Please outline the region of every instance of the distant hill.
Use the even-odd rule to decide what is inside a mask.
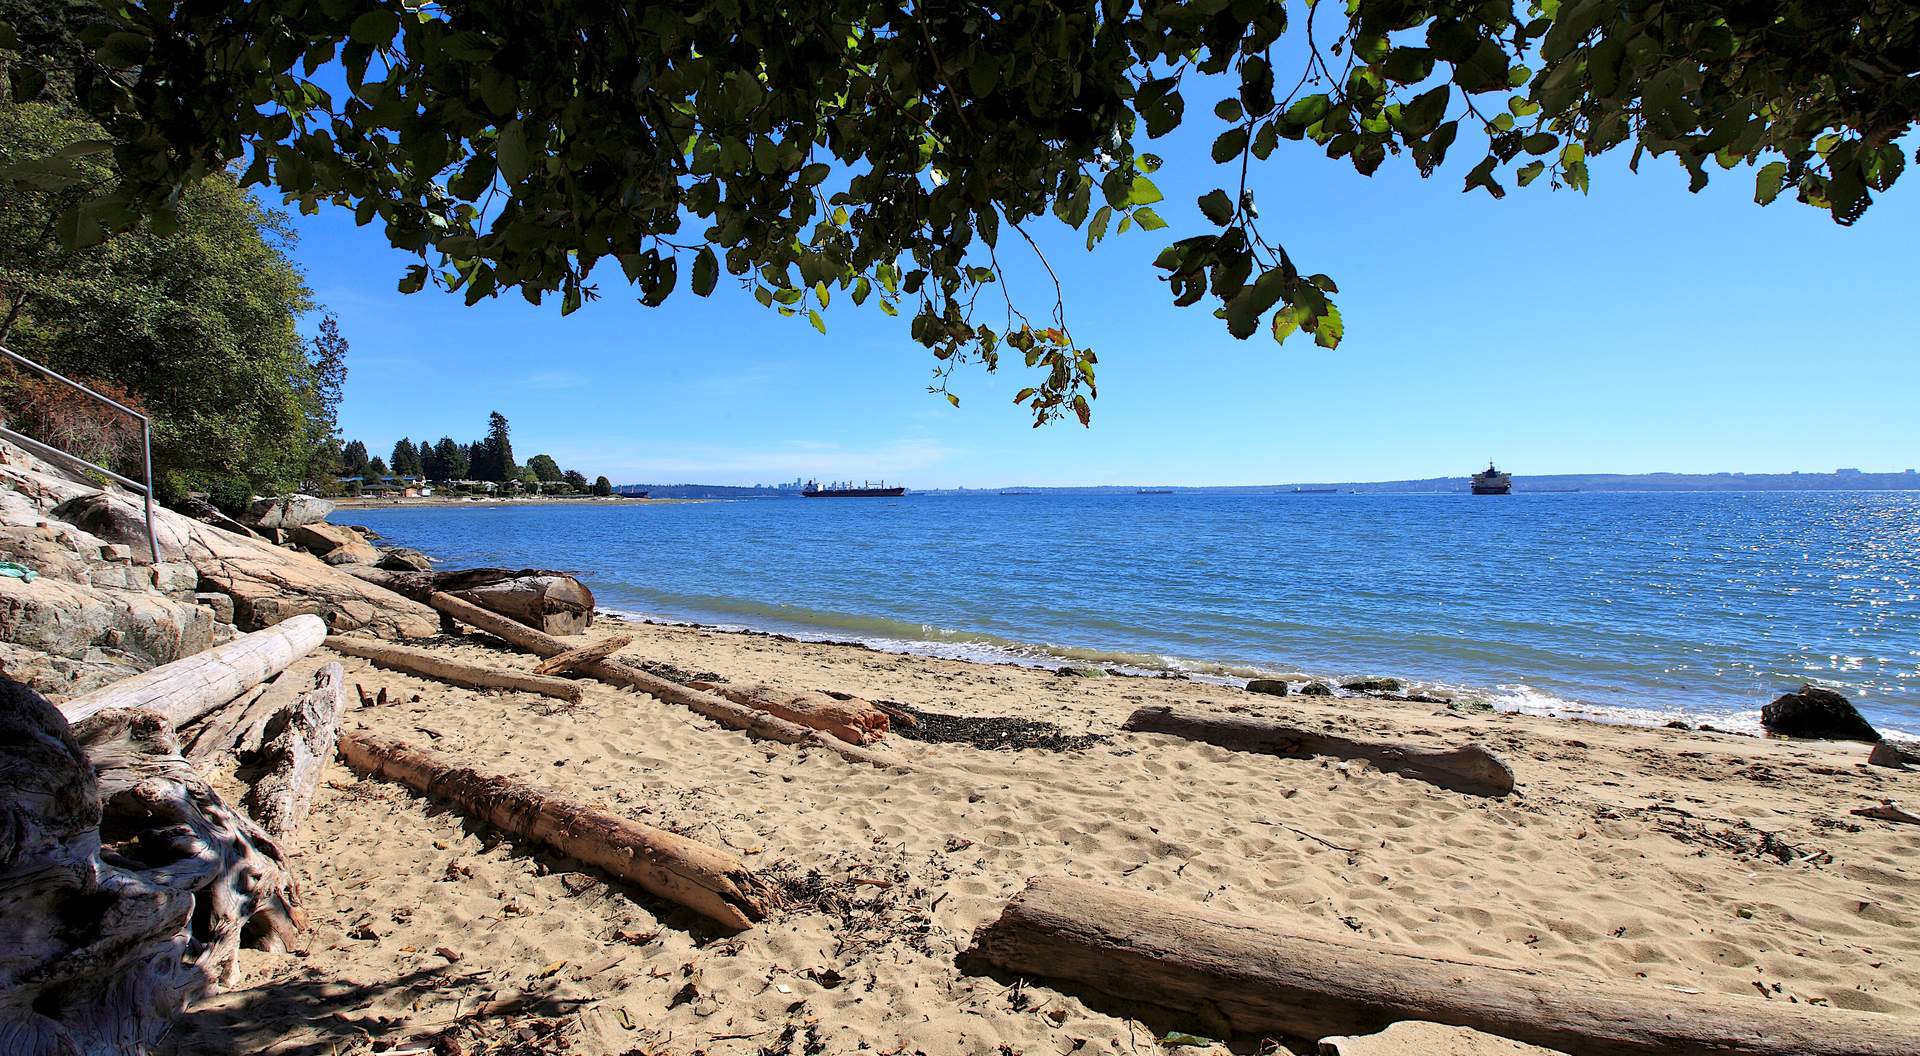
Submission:
[[[1513,484],[1515,493],[1592,492],[1709,492],[1758,491],[1920,490],[1920,475],[1911,469],[1897,472],[1867,472],[1845,469],[1830,473],[1598,474],[1514,475]],[[1168,488],[1175,492],[1212,493],[1285,494],[1298,489],[1334,489],[1342,493],[1379,494],[1462,493],[1469,491],[1468,476],[1373,482],[1306,482],[1270,485],[1219,487],[1186,487],[1158,484],[1087,487],[1039,487],[1009,486],[1005,489],[941,489],[918,492],[922,494],[983,494],[1006,490],[1040,494],[1134,494],[1142,487]]]
[[[762,486],[742,486],[691,484],[626,484],[616,486],[614,490],[618,494],[628,495],[645,492],[654,498],[719,498],[734,499],[757,498],[799,498],[799,492],[793,489]]]

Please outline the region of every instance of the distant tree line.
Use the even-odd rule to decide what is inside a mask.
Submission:
[[[371,455],[367,444],[355,439],[342,447],[340,468],[343,476],[365,480],[395,477],[416,478],[439,484],[462,482],[516,486],[546,494],[611,494],[613,488],[604,476],[592,483],[579,471],[562,469],[550,454],[536,454],[524,464],[517,463],[513,452],[509,421],[498,411],[490,413],[487,430],[483,438],[463,444],[446,435],[434,442],[403,437],[395,442],[387,458]]]

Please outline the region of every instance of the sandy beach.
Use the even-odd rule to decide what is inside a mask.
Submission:
[[[1689,992],[1920,1016],[1920,832],[1847,814],[1880,798],[1914,798],[1916,776],[1865,765],[1866,746],[1615,726],[1353,698],[1270,697],[1172,678],[1081,677],[602,617],[588,636],[635,635],[620,655],[674,674],[844,692],[954,715],[1038,720],[1096,740],[1077,751],[996,751],[890,735],[882,745],[911,769],[855,766],[828,752],[752,740],[678,706],[588,680],[579,706],[519,693],[467,691],[344,659],[349,683],[389,694],[387,706],[351,710],[346,723],[410,741],[723,848],[786,888],[794,904],[748,932],[726,937],[693,915],[531,845],[507,839],[402,787],[331,765],[306,830],[293,848],[316,933],[304,956],[245,951],[241,980],[187,1020],[175,1051],[309,1053],[384,1051],[642,1053],[1045,1053],[1154,1051],[1155,1028],[1031,980],[1019,986],[956,968],[955,957],[1030,876],[1066,875],[1255,915],[1290,930],[1525,966],[1554,976]],[[1481,743],[1513,765],[1519,794],[1495,801],[1452,792],[1355,763],[1274,758],[1118,729],[1130,710],[1148,704],[1176,704],[1431,744]],[[537,660],[478,634],[435,641],[435,650],[518,670]]]

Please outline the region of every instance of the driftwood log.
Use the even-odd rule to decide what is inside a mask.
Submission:
[[[250,814],[275,839],[290,845],[307,812],[327,761],[333,756],[339,727],[347,705],[343,670],[338,663],[327,663],[315,673],[288,706],[274,715],[266,726],[256,762],[260,770],[243,802]]]
[[[185,756],[197,765],[203,766],[222,752],[231,752],[243,759],[250,758],[263,744],[268,723],[277,715],[293,707],[301,693],[312,687],[316,674],[323,668],[336,662],[322,656],[310,655],[296,662],[271,681],[236,699],[233,704],[209,713],[179,732],[186,746]]]
[[[776,687],[757,684],[737,686],[695,682],[693,688],[720,695],[734,702],[807,727],[823,731],[851,744],[866,746],[884,736],[889,730],[889,714],[864,699],[850,697],[842,698],[820,692],[783,690]]]
[[[167,720],[151,711],[112,711],[70,727],[56,708],[22,685],[0,677],[0,920],[0,1053],[138,1056],[160,1041],[183,1010],[231,979],[240,942],[275,948],[293,944],[304,925],[292,877],[274,840],[217,795],[181,756]]]
[[[417,675],[477,690],[497,689],[533,693],[577,703],[582,699],[582,691],[578,684],[562,679],[488,668],[440,656],[427,651],[368,640],[331,635],[325,639],[326,646],[337,653],[371,660],[376,666]]]
[[[1246,1037],[1312,1038],[1377,1031],[1396,1021],[1412,1019],[1463,1027],[1585,1056],[1920,1056],[1920,1023],[1899,1017],[1745,998],[1683,994],[1658,988],[1540,974],[1526,969],[1290,933],[1238,914],[1073,879],[1049,877],[1032,880],[997,919],[977,931],[967,959],[1019,976],[1065,981],[1108,996],[1174,1011]]]
[[[631,882],[664,899],[683,905],[730,929],[745,930],[778,906],[779,895],[731,854],[668,831],[637,823],[586,804],[566,799],[529,784],[460,766],[449,758],[416,745],[355,730],[340,736],[340,752],[349,766],[376,777],[391,778],[507,832],[535,839],[559,852]]]
[[[583,664],[607,658],[633,641],[632,636],[615,636],[587,646],[567,651],[544,660],[534,668],[534,673],[540,675],[559,675],[569,672]]]
[[[783,743],[826,748],[851,761],[882,767],[905,767],[900,761],[846,742],[825,733],[656,676],[617,657],[583,663],[578,670],[606,683],[632,688],[668,702],[683,705],[722,724]],[[570,651],[564,642],[451,595],[434,594],[429,601],[435,609],[537,655],[551,657]]]
[[[274,676],[319,646],[326,637],[326,624],[315,615],[303,615],[237,638],[225,644],[155,668],[139,675],[64,702],[59,710],[72,723],[106,710],[139,708],[156,712],[178,727],[228,703],[254,686]]]
[[[552,570],[486,568],[436,572],[380,569],[367,565],[340,566],[353,576],[425,604],[435,592],[448,593],[549,634],[570,635],[581,633],[591,625],[595,602],[591,591],[571,574]]]
[[[1920,824],[1920,815],[1908,810],[1891,800],[1883,800],[1881,803],[1851,810],[1849,814],[1881,820],[1911,824]]]
[[[1317,756],[1364,760],[1379,768],[1460,792],[1495,797],[1511,794],[1515,786],[1513,771],[1495,754],[1475,744],[1447,750],[1391,742],[1360,740],[1242,716],[1182,710],[1161,706],[1137,708],[1123,725],[1124,730],[1166,734],[1234,750],[1292,757]]]

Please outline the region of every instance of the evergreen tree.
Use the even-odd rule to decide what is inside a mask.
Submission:
[[[421,471],[418,450],[409,438],[403,438],[395,444],[391,455],[390,464],[393,473],[397,475],[418,475]]]
[[[378,479],[384,479],[392,474],[387,464],[380,457],[376,456],[370,460],[367,472],[370,477]]]
[[[490,412],[487,436],[479,445],[485,450],[485,467],[488,475],[477,478],[501,482],[518,479],[518,468],[513,457],[508,421],[500,412]]]
[[[328,495],[336,490],[341,460],[341,443],[338,427],[338,410],[347,369],[345,361],[349,346],[340,332],[337,317],[329,312],[321,320],[315,338],[304,346],[310,369],[306,376],[293,379],[305,407],[307,450],[301,485],[305,491]]]
[[[595,496],[606,497],[613,495],[613,487],[607,476],[601,475],[596,478],[592,486],[592,492]]]
[[[365,476],[369,468],[369,455],[365,444],[358,440],[346,444],[342,457],[342,469],[345,476]]]
[[[432,479],[429,471],[429,467],[434,456],[434,446],[428,441],[424,439],[418,443],[417,456],[417,465],[422,476]]]
[[[470,468],[467,449],[449,437],[442,437],[434,447],[435,474],[433,480],[454,480],[469,479]]]

